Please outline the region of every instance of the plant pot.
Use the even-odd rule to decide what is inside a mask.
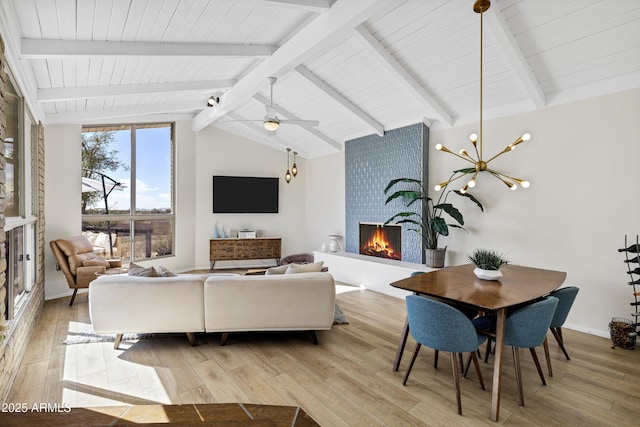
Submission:
[[[429,248],[425,248],[425,266],[433,268],[440,268],[444,267],[446,251],[446,249],[442,248],[431,249]]]
[[[501,276],[502,278],[502,273],[498,270],[486,270],[478,268],[474,268],[474,274],[479,278],[485,280],[498,280]]]

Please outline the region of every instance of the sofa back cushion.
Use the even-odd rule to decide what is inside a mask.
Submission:
[[[211,276],[205,282],[204,287],[205,326],[208,332],[302,330],[326,330],[331,328],[333,322],[335,302],[335,284],[332,276],[328,273],[302,273],[300,274],[260,276]]]
[[[323,265],[323,261],[318,261],[320,262],[316,262],[308,264],[294,264],[296,263],[289,264],[285,274],[307,273],[314,272],[321,272]]]

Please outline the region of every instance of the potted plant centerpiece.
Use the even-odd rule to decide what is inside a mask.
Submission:
[[[470,255],[468,255],[468,259],[476,266],[474,272],[478,278],[486,280],[498,280],[502,275],[499,268],[503,265],[508,264],[509,261],[501,254],[493,250],[485,249],[477,249]]]
[[[439,268],[444,267],[446,248],[439,248],[438,243],[439,236],[449,236],[449,227],[464,229],[464,219],[460,211],[446,200],[450,193],[465,197],[472,201],[484,212],[483,205],[471,194],[457,190],[446,190],[446,185],[435,202],[430,198],[420,180],[409,178],[400,178],[391,180],[384,191],[385,196],[398,184],[409,184],[410,189],[397,190],[387,197],[385,205],[398,198],[405,200],[405,207],[407,208],[418,202],[422,201],[422,213],[411,211],[398,212],[384,223],[405,224],[410,224],[416,227],[408,229],[421,235],[425,243],[425,263],[428,267]],[[457,222],[455,223],[446,223],[445,214]]]

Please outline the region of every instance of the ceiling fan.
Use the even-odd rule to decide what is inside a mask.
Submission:
[[[251,120],[227,120],[230,121],[243,121],[262,122],[264,127],[267,131],[274,132],[278,129],[281,124],[289,124],[306,125],[317,126],[320,122],[312,120],[291,120],[278,118],[276,110],[273,106],[273,87],[277,80],[277,77],[268,77],[267,80],[270,86],[270,101],[269,105],[265,105],[266,110],[266,114],[263,119]]]

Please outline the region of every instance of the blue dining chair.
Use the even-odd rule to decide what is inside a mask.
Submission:
[[[543,299],[525,306],[514,311],[507,316],[505,326],[504,344],[512,347],[519,400],[519,405],[524,407],[524,397],[520,364],[519,348],[529,348],[537,370],[543,385],[547,385],[546,384],[535,348],[543,344],[548,330],[558,305],[558,298],[552,296],[548,296]],[[481,329],[477,330],[495,339],[495,329],[488,331]],[[472,322],[477,326],[482,324],[481,317]]]
[[[450,352],[454,383],[456,390],[456,395],[458,414],[462,416],[460,386],[460,369],[456,353],[470,353],[475,366],[476,371],[482,389],[485,389],[476,353],[477,347],[486,340],[485,336],[478,334],[470,320],[461,312],[455,308],[442,302],[415,295],[406,296],[407,310],[410,334],[417,342],[413,356],[403,382],[405,386],[420,349],[422,345],[438,350]]]
[[[565,356],[567,360],[571,360],[565,348],[563,340],[561,327],[563,326],[579,291],[579,288],[572,286],[556,290],[549,294],[559,299],[558,305],[550,325],[550,329],[558,344]],[[546,336],[543,344],[548,368],[549,376],[553,377],[548,342]]]

